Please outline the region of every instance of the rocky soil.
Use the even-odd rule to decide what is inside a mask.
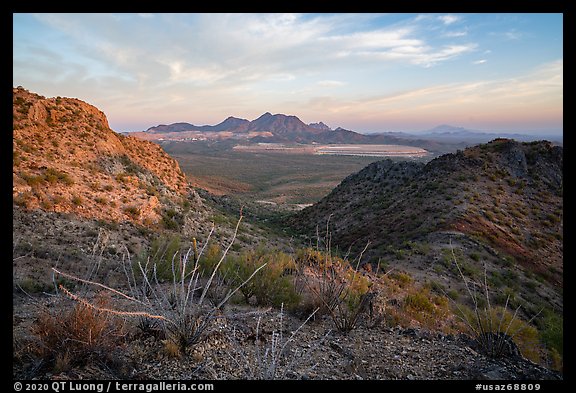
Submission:
[[[389,326],[361,327],[346,335],[331,330],[331,321],[325,318],[312,319],[302,326],[303,320],[274,309],[258,309],[245,306],[229,306],[216,322],[206,338],[182,356],[171,355],[162,339],[141,333],[136,329],[129,329],[124,347],[120,348],[114,367],[94,361],[83,367],[56,373],[49,370],[37,371],[41,368],[38,362],[26,362],[18,358],[18,348],[24,348],[27,341],[26,332],[39,308],[53,309],[62,306],[61,298],[39,296],[34,300],[17,295],[14,299],[14,315],[16,348],[13,372],[15,378],[38,379],[166,379],[174,380],[193,379],[223,380],[230,379],[366,380],[552,380],[563,379],[562,375],[539,366],[519,356],[491,360],[479,353],[473,340],[463,335],[445,335],[424,330]],[[274,338],[279,346],[287,345],[275,364],[279,367],[272,372],[270,357],[264,354],[272,348]]]

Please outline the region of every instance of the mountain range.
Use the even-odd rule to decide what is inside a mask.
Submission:
[[[390,131],[365,134],[338,127],[334,129],[321,122],[306,124],[295,115],[273,114],[267,112],[252,121],[231,116],[216,125],[203,125],[199,126],[183,122],[153,126],[142,132],[133,132],[129,134],[147,140],[180,140],[215,139],[219,140],[232,139],[240,140],[252,143],[289,143],[312,144],[393,144],[419,147],[434,153],[446,153],[478,143],[486,143],[497,138],[508,138],[520,141],[549,140],[562,144],[563,135],[535,135],[501,132],[487,132],[448,125],[440,125],[431,129],[415,132]]]
[[[234,117],[229,117],[219,124],[198,126],[188,123],[175,123],[151,127],[142,132],[133,132],[128,134],[147,140],[160,140],[164,139],[179,140],[186,140],[200,136],[220,139],[233,138],[246,140],[253,143],[267,142],[272,143],[296,143],[309,144],[313,143],[326,144],[394,144],[420,147],[432,151],[438,151],[442,148],[437,142],[417,137],[407,137],[391,133],[381,134],[363,134],[339,127],[332,129],[322,122],[307,124],[300,120],[297,116],[280,114],[272,114],[267,112],[256,119],[251,121]]]
[[[497,138],[505,138],[528,142],[536,140],[552,140],[559,143],[563,140],[562,135],[530,135],[517,133],[503,132],[488,132],[477,130],[469,129],[444,124],[435,127],[431,129],[412,133],[402,133],[403,136],[409,138],[413,137],[434,140],[440,142],[457,143],[461,142],[472,143],[485,143]]]

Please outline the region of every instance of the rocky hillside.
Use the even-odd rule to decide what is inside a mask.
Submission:
[[[382,161],[374,163],[347,178],[320,202],[300,212],[290,220],[290,225],[313,240],[318,227],[322,235],[328,224],[332,243],[342,249],[358,252],[368,243],[365,260],[374,263],[385,261],[391,266],[406,268],[412,263],[415,274],[451,283],[459,279],[451,261],[448,243],[452,240],[460,249],[462,263],[480,280],[487,261],[491,279],[498,288],[526,297],[536,296],[537,287],[543,291],[529,303],[548,303],[561,308],[563,279],[563,148],[545,141],[526,143],[505,139],[497,140],[443,156],[426,163]]]
[[[93,106],[74,98],[46,98],[19,87],[13,89],[13,200],[16,205],[29,209],[39,209],[56,212],[71,212],[78,216],[113,221],[130,221],[140,224],[155,225],[189,202],[184,202],[188,195],[186,179],[177,162],[169,156],[157,144],[118,134],[110,129],[105,114]]]

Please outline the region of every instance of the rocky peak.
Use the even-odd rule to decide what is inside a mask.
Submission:
[[[187,181],[177,162],[166,154],[159,145],[119,134],[110,129],[105,114],[97,108],[78,99],[61,97],[47,98],[18,87],[13,89],[13,197],[15,204],[24,208],[60,212],[71,212],[83,217],[97,218],[117,221],[128,220],[151,225],[160,221],[163,210],[168,209],[168,204],[180,204],[187,192]]]
[[[327,131],[331,131],[332,129],[328,126],[322,122],[321,121],[317,123],[310,123],[309,126],[316,129]]]

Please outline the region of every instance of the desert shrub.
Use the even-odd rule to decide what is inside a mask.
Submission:
[[[179,235],[163,235],[153,239],[148,250],[144,250],[135,262],[134,266],[132,268],[135,272],[136,275],[141,274],[138,264],[154,266],[156,271],[156,277],[161,281],[171,280],[173,275],[172,268],[172,263],[173,259],[177,259],[179,262],[182,246],[182,242]],[[151,275],[148,279],[152,279]]]
[[[95,197],[94,200],[96,203],[104,205],[108,202],[106,198],[102,197]]]
[[[426,286],[430,288],[430,290],[434,292],[434,293],[443,294],[445,293],[445,286],[442,284],[434,280],[429,280],[428,282],[427,280]]]
[[[71,201],[74,205],[79,206],[81,206],[83,203],[83,199],[82,197],[78,195],[74,195],[71,199]]]
[[[476,252],[471,252],[473,253],[469,253],[471,254],[469,255],[472,260],[476,261],[476,262],[480,260],[480,254]]]
[[[139,217],[140,213],[140,208],[134,205],[130,205],[123,208],[124,213],[133,219],[137,219]]]
[[[258,316],[255,332],[255,348],[252,350],[240,342],[234,330],[230,340],[236,356],[231,356],[237,366],[236,370],[240,370],[241,374],[236,376],[242,379],[255,380],[283,380],[288,378],[289,373],[295,374],[299,366],[307,361],[325,340],[329,333],[325,336],[315,341],[313,345],[306,348],[297,348],[297,335],[302,328],[314,315],[316,310],[312,311],[304,322],[289,336],[285,336],[284,315],[282,306],[277,318],[278,328],[272,332],[270,337],[266,338],[264,333],[260,327],[262,316]]]
[[[161,214],[162,218],[162,222],[165,228],[168,229],[175,230],[180,229],[184,222],[184,216],[177,211],[173,209],[167,208],[168,209],[163,209]]]
[[[66,185],[71,185],[75,182],[73,180],[68,173],[52,168],[49,168],[45,170],[44,176],[45,180],[49,183],[53,183],[60,182]]]
[[[223,253],[220,246],[216,244],[212,244],[207,247],[207,249],[204,254],[204,256],[199,262],[200,273],[203,275],[209,275],[214,269],[217,264],[221,258]]]
[[[35,187],[43,183],[45,178],[41,175],[36,175],[25,173],[21,173],[20,175],[25,182],[31,187]]]
[[[540,340],[546,347],[553,362],[553,367],[556,369],[562,369],[563,353],[563,316],[550,310],[546,310],[543,314],[543,317],[538,324],[540,328]]]
[[[319,312],[329,314],[336,328],[341,331],[346,333],[356,328],[360,322],[361,316],[372,310],[372,303],[377,293],[370,292],[371,282],[358,271],[359,262],[362,256],[361,252],[354,268],[347,260],[332,256],[329,252],[322,252],[318,250],[306,249],[298,253],[298,263],[305,267],[300,273],[301,279],[305,282],[306,290],[316,298],[316,302],[311,302],[321,305]]]
[[[408,293],[405,296],[402,303],[402,315],[400,319],[408,320],[411,325],[415,321],[425,328],[437,330],[448,329],[449,310],[447,297],[443,295],[438,295],[431,293],[429,284],[421,287],[412,287],[408,289]],[[443,292],[441,288],[438,289]]]
[[[25,192],[21,192],[14,196],[12,200],[15,205],[27,208],[29,207],[31,203],[34,198],[34,194],[32,192],[28,191],[23,191]]]
[[[486,355],[496,358],[506,356],[508,343],[511,339],[524,357],[536,363],[540,362],[542,355],[538,329],[522,319],[505,307],[498,306],[485,309],[477,316],[473,310],[465,307],[461,309],[464,313],[466,319],[470,321],[474,320],[474,329],[469,328],[467,332],[476,338],[480,348]]]
[[[289,272],[295,268],[295,263],[291,256],[279,251],[267,251],[262,248],[256,250],[244,253],[237,257],[230,256],[227,260],[224,269],[226,279],[233,285],[238,282],[243,282],[257,269],[265,263],[266,267],[256,274],[252,280],[240,289],[240,290],[248,304],[253,296],[258,305],[271,305],[275,307],[280,307],[283,303],[287,308],[291,308],[298,304],[299,297],[295,290],[294,283],[294,276]]]
[[[32,328],[32,332],[37,341],[33,350],[37,356],[56,372],[64,371],[71,367],[87,365],[90,361],[102,362],[109,365],[113,364],[125,339],[124,325],[118,318],[82,303],[78,303],[70,310],[59,312],[42,310]],[[105,308],[109,303],[109,298],[103,295],[98,295],[94,301],[95,306]]]
[[[410,284],[413,280],[411,276],[408,274],[403,272],[395,271],[390,274],[390,277],[396,281],[401,288],[403,288]]]
[[[16,283],[17,287],[28,294],[32,294],[45,292],[49,292],[53,289],[52,285],[41,281],[37,279],[29,278],[29,277],[21,280]]]

